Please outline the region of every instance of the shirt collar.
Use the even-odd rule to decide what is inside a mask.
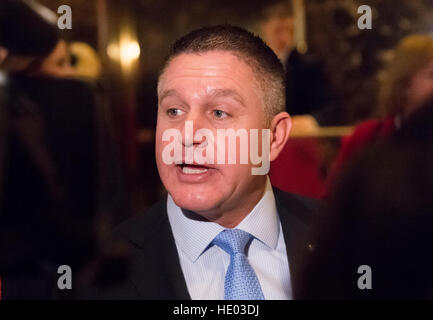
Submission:
[[[191,261],[195,262],[219,233],[225,229],[225,228],[216,223],[194,219],[177,206],[169,194],[167,200],[167,211],[169,220],[173,233],[176,242],[180,248]],[[272,249],[276,249],[279,235],[279,226],[280,222],[277,212],[274,195],[270,181],[268,176],[266,183],[265,191],[263,196],[253,209],[236,228],[247,232]]]
[[[264,195],[254,208],[236,228],[247,232],[251,234],[270,248],[275,249],[277,246],[279,234],[279,226],[280,222],[277,210],[273,190],[268,176],[266,184]]]

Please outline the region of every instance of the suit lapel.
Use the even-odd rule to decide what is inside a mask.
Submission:
[[[187,289],[186,283],[182,272],[175,242],[167,216],[166,205],[166,196],[148,211],[142,225],[135,226],[129,240],[139,247],[132,281],[141,298],[146,299],[155,299],[186,300],[191,299]]]
[[[165,240],[161,242],[162,246],[161,251],[168,280],[172,285],[173,299],[186,300],[191,300],[190,296],[188,292],[186,282],[182,271],[176,246],[172,231],[168,219],[166,209],[164,212],[164,221],[162,230],[161,234]]]
[[[278,189],[274,188],[275,199],[282,227],[286,247],[293,290],[295,291],[298,277],[302,269],[302,260],[306,253],[310,252],[314,249],[314,245],[310,240],[309,226],[312,212],[297,196],[285,193]]]
[[[149,210],[142,219],[139,219],[130,232],[130,240],[138,249],[132,280],[133,284],[141,299],[162,299],[185,300],[191,299],[181,267],[174,239],[167,215],[166,201],[166,196]],[[302,267],[300,262],[300,255],[305,254],[305,250],[312,252],[313,244],[308,241],[309,222],[311,218],[312,210],[311,206],[299,197],[286,193],[274,188],[275,198],[284,236],[292,281],[292,287]]]

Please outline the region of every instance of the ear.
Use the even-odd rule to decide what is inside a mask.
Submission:
[[[289,137],[292,126],[291,116],[286,112],[282,112],[273,117],[270,127],[271,132],[270,153],[270,161],[274,161],[278,156],[284,147]]]

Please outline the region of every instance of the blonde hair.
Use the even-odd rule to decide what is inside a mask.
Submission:
[[[91,46],[86,43],[82,42],[72,42],[69,46],[70,51],[77,59],[77,61],[73,68],[77,76],[80,77],[94,79],[98,79],[101,74],[101,68],[102,68],[100,59],[96,51]]]
[[[379,76],[380,87],[379,94],[379,115],[386,116],[400,114],[404,111],[407,102],[406,95],[406,90],[410,83],[413,76],[424,67],[433,59],[433,38],[426,35],[411,35],[402,39],[394,50],[393,56]]]

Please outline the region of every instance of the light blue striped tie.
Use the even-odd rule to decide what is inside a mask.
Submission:
[[[230,263],[225,277],[224,292],[224,300],[264,300],[264,296],[258,279],[247,258],[245,255],[245,248],[254,236],[244,231],[236,229],[227,229],[218,234],[213,241],[213,244],[218,246],[230,255]]]

